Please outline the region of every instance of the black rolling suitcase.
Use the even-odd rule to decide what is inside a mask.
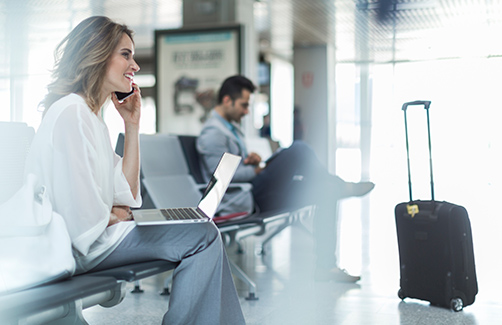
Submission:
[[[402,299],[409,297],[428,301],[433,305],[445,307],[458,311],[473,303],[478,290],[474,259],[471,229],[469,218],[465,208],[451,203],[435,201],[434,194],[429,115],[430,101],[416,101],[405,103],[402,108],[404,112],[408,168],[408,177],[410,201],[398,204],[395,208],[395,212],[400,262],[400,289],[397,295]],[[413,200],[412,193],[407,118],[406,114],[408,106],[421,105],[425,106],[427,117],[427,127],[428,131],[431,192],[431,201]]]

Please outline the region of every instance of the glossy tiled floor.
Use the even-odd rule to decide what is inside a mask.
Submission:
[[[399,274],[397,245],[393,212],[393,207],[397,203],[390,187],[379,186],[375,189],[368,197],[361,199],[350,199],[343,202],[340,207],[341,231],[339,254],[341,267],[346,268],[350,273],[362,275],[362,280],[357,284],[319,283],[312,280],[313,269],[312,238],[309,232],[309,219],[305,219],[305,227],[295,226],[284,231],[271,241],[264,256],[257,254],[260,238],[249,238],[245,240],[245,254],[239,255],[229,249],[229,257],[238,263],[257,284],[258,301],[246,301],[247,288],[240,280],[236,280],[242,306],[248,324],[436,324],[502,324],[502,302],[498,295],[502,288],[500,274],[502,268],[499,250],[502,221],[485,203],[501,192],[490,184],[479,188],[485,199],[481,201],[472,200],[467,202],[472,222],[479,288],[475,303],[458,313],[445,309],[431,306],[421,301],[407,299],[403,302],[397,297]],[[160,276],[142,281],[145,293],[138,295],[128,293],[124,301],[119,305],[109,309],[98,306],[85,310],[84,315],[90,324],[158,324],[167,308],[168,298],[158,295],[164,279]]]

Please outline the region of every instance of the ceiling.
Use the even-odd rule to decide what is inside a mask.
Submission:
[[[282,41],[292,36],[292,43],[296,45],[329,43],[335,45],[337,62],[394,62],[464,57],[481,57],[500,56],[502,52],[502,1],[498,0],[333,0],[262,0],[255,3],[255,21],[263,51],[287,51],[287,43]]]
[[[291,58],[293,46],[325,44],[335,45],[337,62],[371,62],[382,63],[464,57],[489,57],[502,55],[502,0],[378,0],[280,0],[254,0],[254,25],[257,32],[260,51]],[[28,42],[19,46],[35,49],[43,45],[55,44],[73,27],[84,18],[93,15],[106,15],[127,24],[136,31],[135,39],[138,53],[150,53],[153,46],[153,33],[155,29],[177,28],[182,26],[182,0],[0,0],[0,46],[0,50],[9,52],[9,46],[15,46],[19,38]],[[218,0],[199,0],[209,2]],[[7,63],[4,55],[3,63]]]

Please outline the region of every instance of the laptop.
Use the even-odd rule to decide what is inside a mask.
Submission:
[[[155,209],[133,210],[133,218],[138,226],[151,225],[178,224],[183,223],[194,223],[207,222],[212,220],[223,197],[230,183],[241,160],[241,157],[228,153],[224,153],[221,158],[211,178],[206,187],[197,207],[187,207],[160,209]]]

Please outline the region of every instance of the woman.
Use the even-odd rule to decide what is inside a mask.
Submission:
[[[71,239],[78,273],[109,268],[138,262],[161,259],[180,262],[174,273],[172,293],[168,312],[164,315],[163,322],[169,324],[245,324],[219,232],[213,223],[184,225],[135,227],[129,206],[137,207],[141,205],[139,178],[139,125],[141,109],[141,97],[139,88],[133,81],[134,73],[140,69],[133,57],[134,47],[131,30],[104,17],[91,17],[80,23],[62,42],[56,50],[56,61],[53,77],[54,81],[48,86],[48,94],[42,103],[45,108],[43,120],[33,142],[27,163],[26,172],[36,174],[48,190],[55,211],[64,216]],[[110,99],[124,121],[125,129],[124,159],[114,154],[106,126],[102,119],[102,108]],[[114,92],[130,92],[133,88],[134,94],[120,103]]]

